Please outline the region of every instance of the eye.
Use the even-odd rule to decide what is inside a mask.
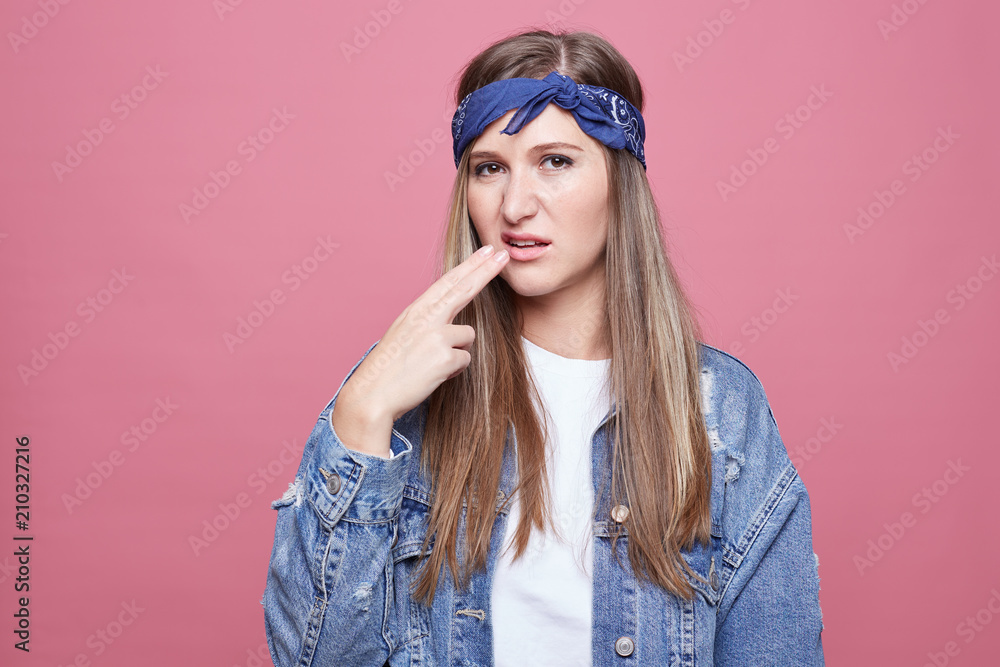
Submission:
[[[475,168],[473,173],[477,176],[490,175],[497,173],[496,171],[488,171],[484,173],[484,169],[487,170],[493,167],[497,167],[499,170],[499,165],[495,163],[491,162],[486,162],[479,165]]]
[[[558,155],[552,155],[543,159],[543,162],[549,161],[557,170],[561,170],[573,164],[572,161],[564,156]]]
[[[485,162],[480,164],[473,169],[473,175],[481,177],[495,175],[499,173],[502,168],[500,165],[494,162]],[[573,161],[566,157],[561,155],[551,155],[543,158],[542,163],[549,162],[555,171],[564,170],[573,164]]]

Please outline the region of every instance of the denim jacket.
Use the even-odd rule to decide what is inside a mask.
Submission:
[[[812,548],[810,503],[805,486],[787,455],[761,384],[749,368],[729,354],[704,344],[700,345],[702,400],[712,450],[711,547],[699,545],[681,556],[708,584],[685,574],[697,593],[688,601],[635,577],[628,566],[626,529],[618,544],[618,561],[612,555],[609,538],[615,516],[627,515],[598,493],[608,466],[599,465],[608,443],[612,407],[592,436],[593,482],[598,513],[594,523],[592,653],[593,665],[691,666],[824,665],[817,557]],[[378,340],[352,368],[319,418],[306,444],[293,484],[272,506],[277,512],[275,537],[262,601],[269,649],[275,666],[492,666],[491,586],[508,515],[502,508],[495,520],[486,571],[473,574],[467,588],[458,589],[445,568],[430,609],[411,597],[430,504],[428,480],[419,471],[421,442],[426,418],[426,401],[394,421],[390,444],[394,457],[386,459],[347,449],[332,428],[331,416],[339,392]],[[506,448],[497,506],[513,489],[516,472],[510,446]],[[507,438],[517,437],[510,426]]]

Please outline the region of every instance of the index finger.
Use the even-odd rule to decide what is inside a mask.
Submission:
[[[432,314],[442,316],[442,323],[451,322],[460,310],[466,306],[503,268],[509,259],[509,253],[504,249],[496,250],[485,256],[482,255],[482,247],[457,266],[447,272],[428,289],[421,298],[431,302],[430,310]],[[495,261],[499,257],[502,261]]]

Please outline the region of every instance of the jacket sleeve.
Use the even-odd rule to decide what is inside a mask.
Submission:
[[[723,553],[726,573],[717,613],[715,663],[721,667],[768,665],[820,667],[824,665],[821,633],[823,628],[819,596],[818,558],[813,550],[810,501],[804,484],[788,456],[760,383],[754,376],[750,384],[750,395],[743,423],[743,434],[733,461],[727,460],[725,514],[746,517],[739,523],[740,529]]]
[[[263,599],[265,630],[272,659],[276,666],[339,664],[382,666],[391,652],[392,576],[391,549],[412,445],[394,429],[390,444],[394,457],[387,459],[350,450],[342,443],[333,429],[331,417],[339,392],[378,340],[347,374],[330,403],[324,408],[305,446],[296,476],[285,495],[271,504],[277,512],[275,535]]]

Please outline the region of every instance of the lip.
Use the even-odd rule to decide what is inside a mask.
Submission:
[[[533,235],[510,232],[504,231],[501,235],[501,239],[506,245],[510,240],[527,241],[534,241],[548,244],[552,242],[547,239]]]
[[[512,260],[519,261],[525,261],[532,260],[547,252],[550,246],[519,248],[505,243],[504,246]]]
[[[545,253],[551,245],[551,241],[532,235],[507,232],[503,232],[501,236],[504,246],[512,260],[519,261],[527,261],[535,259]],[[509,244],[510,240],[527,241],[534,241],[548,244],[541,247],[530,247],[520,248]]]

